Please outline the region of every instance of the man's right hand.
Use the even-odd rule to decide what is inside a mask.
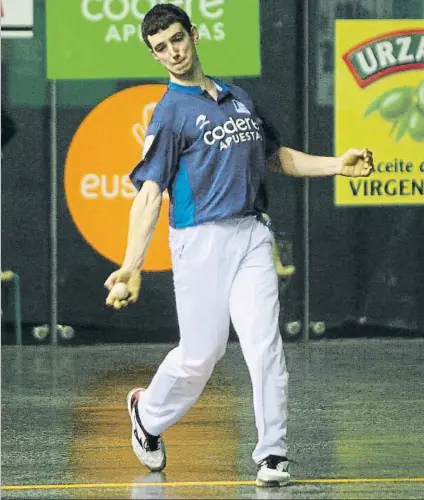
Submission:
[[[121,268],[116,271],[112,272],[103,285],[110,291],[106,299],[106,305],[112,307],[116,310],[126,307],[129,303],[133,303],[137,301],[139,294],[142,280],[140,270],[135,270],[131,271],[126,269]],[[113,290],[114,285],[121,282],[126,284],[128,291],[128,296],[124,299],[117,298]]]

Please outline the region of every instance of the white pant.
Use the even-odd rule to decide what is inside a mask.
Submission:
[[[217,362],[225,354],[231,316],[252,381],[255,418],[258,435],[258,443],[251,457],[257,462],[270,455],[286,455],[287,391],[288,378],[278,321],[279,317],[278,280],[273,264],[271,248],[273,237],[269,229],[252,216],[224,221],[208,223],[193,227],[170,230],[170,243],[173,265],[175,291],[180,334],[179,346],[168,353],[141,399],[139,409],[143,424],[149,433],[157,435],[179,420],[193,405],[202,392]]]

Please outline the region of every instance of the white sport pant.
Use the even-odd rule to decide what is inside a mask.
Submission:
[[[139,402],[139,409],[142,422],[148,432],[156,436],[179,420],[193,405],[202,392],[217,362],[225,352],[229,334],[230,316],[236,331],[252,382],[255,419],[258,432],[258,442],[252,456],[256,463],[271,454],[286,456],[287,406],[287,390],[288,378],[278,321],[279,317],[278,282],[272,258],[272,248],[273,235],[268,228],[252,216],[211,223],[180,229],[170,229],[170,244],[172,257],[177,310],[180,332],[180,344],[168,353]]]

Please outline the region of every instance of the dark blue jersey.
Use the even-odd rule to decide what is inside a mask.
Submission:
[[[146,179],[158,182],[162,191],[167,189],[170,197],[170,225],[175,228],[192,226],[211,221],[258,213],[265,210],[263,182],[266,169],[266,157],[274,152],[279,146],[277,138],[259,116],[249,95],[242,88],[215,80],[218,91],[217,102],[198,86],[182,86],[171,82],[167,91],[156,107],[146,134],[143,158],[129,176],[138,190]]]

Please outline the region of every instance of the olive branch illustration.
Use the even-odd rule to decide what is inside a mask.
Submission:
[[[389,134],[390,137],[395,133],[395,142],[400,141],[407,132],[413,141],[420,142],[424,142],[424,79],[417,87],[407,86],[393,88],[383,93],[370,103],[364,113],[364,118],[366,118],[376,111],[378,111],[382,119],[392,123],[392,127]]]

